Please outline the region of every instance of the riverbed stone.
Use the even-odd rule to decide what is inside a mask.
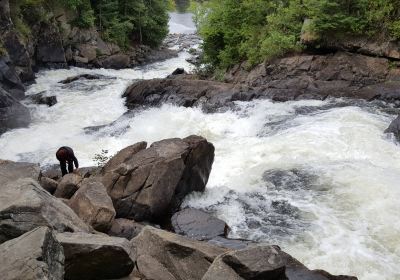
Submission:
[[[132,271],[134,267],[134,263],[135,259],[132,259],[131,252],[131,246],[126,238],[110,237],[105,235],[81,233],[59,233],[56,237],[61,244],[64,250],[65,260],[65,280],[78,280],[85,279],[89,280],[100,279],[118,279],[129,275]]]
[[[171,219],[171,223],[174,231],[179,234],[198,240],[209,240],[215,237],[220,236],[226,236],[228,232],[229,228],[225,222],[209,214],[198,209],[186,208],[174,214]]]
[[[39,226],[47,226],[59,232],[69,231],[72,232],[88,232],[93,230],[88,226],[75,214],[73,210],[66,205],[61,201],[50,194],[39,185],[38,182],[31,179],[21,179],[4,184],[0,184],[0,243],[17,237]]]
[[[64,258],[63,249],[59,242],[56,239],[52,231],[46,227],[38,227],[24,234],[17,238],[8,241],[0,245],[0,271],[1,279],[6,280],[13,280],[22,279],[26,280],[49,279],[60,280],[64,278]]]

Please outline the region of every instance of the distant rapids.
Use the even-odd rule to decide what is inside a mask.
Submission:
[[[400,146],[382,132],[394,117],[386,113],[387,105],[332,99],[321,101],[312,100],[275,103],[269,100],[257,100],[249,102],[237,102],[232,110],[210,114],[203,113],[200,108],[184,108],[166,104],[161,107],[128,114],[121,95],[134,80],[167,77],[176,67],[193,68],[184,60],[191,55],[183,51],[178,57],[140,68],[122,70],[88,69],[72,68],[68,70],[46,70],[38,73],[36,83],[29,87],[27,95],[41,92],[58,97],[58,102],[54,107],[26,103],[32,109],[33,121],[29,127],[10,131],[0,137],[0,158],[18,161],[38,162],[43,166],[55,163],[55,151],[64,144],[73,147],[83,167],[95,164],[94,156],[104,148],[111,154],[138,141],[152,142],[171,137],[185,137],[192,134],[204,136],[216,146],[216,156],[206,193],[191,194],[183,205],[206,210],[226,221],[232,229],[230,236],[234,238],[245,238],[278,245],[312,269],[323,269],[335,274],[355,275],[362,280],[400,280],[400,183]],[[82,73],[102,74],[106,77],[98,80],[84,80],[65,85],[57,82]],[[173,16],[169,27],[178,32],[194,32],[194,26],[186,24],[186,18],[181,22],[180,16]],[[101,125],[107,126],[92,130],[86,128]]]

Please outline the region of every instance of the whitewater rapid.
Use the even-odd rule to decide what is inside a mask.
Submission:
[[[400,280],[400,225],[398,217],[400,210],[400,146],[383,132],[395,115],[386,114],[386,105],[335,99],[322,101],[311,100],[276,103],[266,100],[238,102],[232,110],[205,115],[199,108],[183,108],[166,104],[161,107],[128,114],[121,96],[127,86],[136,80],[167,77],[176,67],[192,68],[185,60],[189,55],[184,51],[179,57],[145,67],[125,70],[86,69],[50,70],[38,72],[36,81],[27,91],[28,95],[40,92],[57,97],[58,103],[52,107],[27,103],[33,113],[33,122],[29,127],[10,131],[0,136],[0,158],[18,161],[40,162],[42,166],[57,163],[54,154],[58,147],[68,145],[74,148],[82,166],[95,165],[94,156],[105,148],[111,154],[138,141],[152,142],[171,137],[185,137],[192,134],[202,135],[216,146],[215,160],[206,192],[191,194],[183,205],[206,210],[225,220],[231,228],[230,236],[251,239],[278,245],[312,269],[324,269],[334,274],[356,275],[361,280]],[[98,80],[84,80],[65,85],[59,83],[62,79],[84,73],[99,74],[106,77]],[[109,124],[118,119],[115,123],[98,130],[88,131],[87,127]]]

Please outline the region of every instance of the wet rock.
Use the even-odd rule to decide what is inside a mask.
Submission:
[[[50,194],[54,194],[58,186],[58,182],[50,178],[41,176],[43,177],[40,178],[40,184],[42,187],[44,189],[50,193]]]
[[[39,164],[28,163],[22,162],[16,162],[4,160],[0,160],[0,186],[1,186],[19,179],[29,178],[37,181],[41,178],[41,173]]]
[[[133,247],[136,248],[135,255],[137,258],[138,271],[148,278],[157,280],[168,279],[192,280],[201,279],[215,258],[219,255],[226,252],[227,250],[214,245],[211,245],[204,242],[191,240],[181,236],[162,230],[150,227],[145,227],[139,235],[132,240]],[[162,278],[164,274],[166,278]]]
[[[22,44],[21,47],[21,53],[19,52],[15,53],[14,50],[13,44],[18,44],[14,42],[5,41],[4,43],[8,49],[13,50],[9,56],[4,56],[0,57],[0,87],[3,92],[3,90],[17,100],[22,100],[25,96],[24,91],[25,93],[25,88],[17,71],[18,69],[14,66],[13,59],[17,59],[18,55],[23,55],[27,52]],[[14,39],[18,40],[17,38]]]
[[[91,230],[73,211],[61,201],[54,197],[41,187],[38,183],[31,179],[21,179],[7,184],[0,184],[1,191],[0,202],[0,243],[19,236],[39,226],[47,226],[59,232],[69,231],[72,232],[87,232]]]
[[[273,246],[259,246],[251,248],[226,253],[216,258],[202,279],[203,280],[232,279],[255,279],[263,279],[278,280],[285,279],[285,264],[280,254],[280,249]]]
[[[90,80],[107,79],[113,79],[113,77],[103,76],[105,75],[91,74],[82,74],[80,75],[69,77],[59,82],[60,83],[64,84],[68,84],[78,80]]]
[[[393,133],[397,140],[400,141],[400,115],[395,119],[393,120],[389,126],[385,131],[385,133]]]
[[[56,237],[61,244],[64,250],[65,260],[65,280],[98,279],[118,279],[127,276],[132,272],[134,265],[134,260],[130,255],[131,251],[129,241],[123,238],[113,237],[100,235],[81,233],[59,233]]]
[[[191,136],[183,139],[173,138],[153,143],[149,148],[145,149],[146,143],[139,143],[122,150],[105,165],[100,175],[101,179],[113,201],[118,218],[129,218],[138,221],[144,220],[157,222],[171,215],[179,206],[183,198],[192,191],[203,191],[208,180],[214,157],[214,146],[201,137],[197,136]]]
[[[226,238],[219,236],[218,236],[211,239],[208,242],[208,243],[216,245],[220,247],[222,247],[236,250],[240,249],[244,249],[252,245],[256,245],[257,243],[253,241],[241,239],[234,239]]]
[[[42,93],[37,93],[39,94],[31,95],[29,97],[33,102],[37,104],[41,104],[46,105],[50,107],[56,104],[57,103],[57,99],[56,96],[46,96]]]
[[[197,209],[187,208],[183,210],[178,212],[173,215],[171,221],[173,229],[176,233],[198,240],[209,240],[215,237],[220,236],[226,236],[228,232],[229,228],[225,222],[209,214]]]
[[[88,58],[79,56],[73,56],[73,61],[74,61],[76,66],[84,66],[89,63],[89,62]]]
[[[26,233],[19,237],[6,242],[0,245],[0,271],[1,279],[6,280],[24,279],[25,280],[50,279],[63,279],[64,275],[64,256],[62,247],[56,239],[51,230],[46,227],[39,227]]]
[[[110,228],[115,216],[115,211],[111,199],[108,195],[106,189],[102,183],[92,179],[85,179],[82,183],[80,187],[72,197],[69,202],[69,205],[81,219],[96,230],[102,232],[107,232]]]
[[[172,75],[176,75],[185,74],[185,72],[184,68],[178,68],[174,70],[171,74]]]
[[[124,54],[114,54],[116,55],[112,55],[100,61],[100,65],[105,68],[114,69],[119,69],[128,68],[130,65],[130,57]]]
[[[145,225],[136,222],[132,220],[121,218],[114,220],[108,233],[107,234],[111,236],[126,238],[126,239],[130,240],[138,235],[142,230],[145,226]]]
[[[212,111],[218,108],[232,104],[233,101],[247,101],[252,99],[259,95],[258,89],[254,89],[243,85],[236,85],[212,81],[185,79],[155,79],[137,82],[127,88],[123,95],[126,99],[126,106],[130,109],[134,109],[143,106],[160,106],[165,103],[170,103],[180,106],[189,107],[202,106],[207,111]]]
[[[59,184],[56,191],[55,190],[54,196],[58,198],[63,198],[70,199],[79,188],[84,178],[79,175],[80,174],[73,173],[69,173],[64,176],[59,183]]]
[[[31,120],[30,113],[28,109],[24,106],[16,99],[10,95],[10,94],[0,87],[0,134],[3,133],[9,129],[24,127],[28,126]]]

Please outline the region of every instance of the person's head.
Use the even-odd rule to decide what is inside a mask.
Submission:
[[[57,151],[56,155],[57,159],[61,160],[66,159],[67,159],[68,155],[67,153],[68,153],[65,149],[61,148]]]

